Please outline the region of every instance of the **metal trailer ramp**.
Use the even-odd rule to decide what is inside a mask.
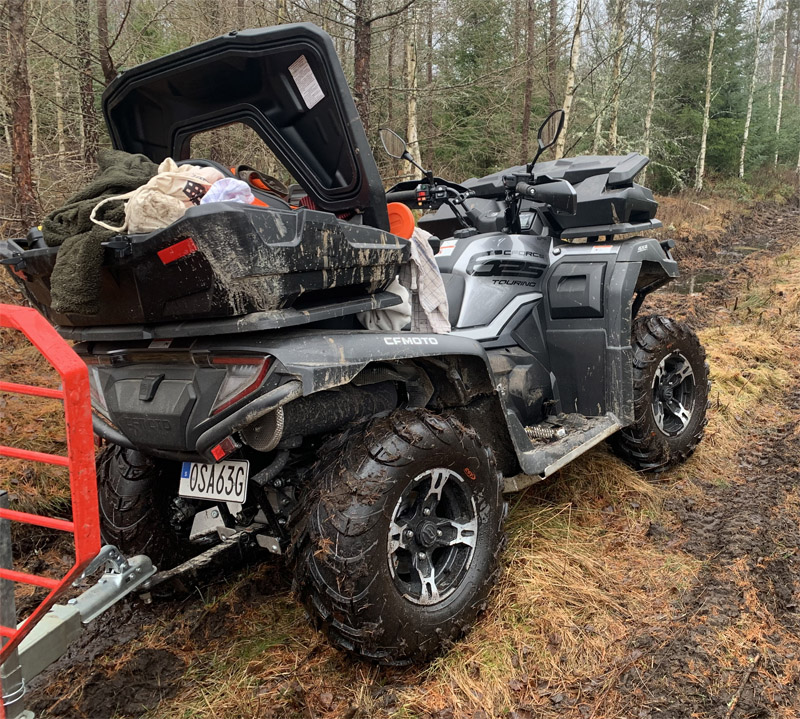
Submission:
[[[12,510],[0,479],[0,719],[14,719],[33,716],[23,708],[26,683],[63,653],[84,625],[152,576],[155,570],[147,556],[127,560],[112,546],[101,547],[88,371],[87,367],[41,315],[33,309],[0,304],[0,326],[20,331],[46,359],[59,375],[62,388],[54,389],[10,382],[0,374],[0,392],[63,400],[68,455],[55,455],[0,444],[0,457],[50,464],[67,468],[69,472],[72,519],[55,518]],[[75,562],[61,577],[43,576],[14,570],[11,540],[11,521],[62,531],[72,536]],[[25,620],[17,624],[15,605],[15,583],[21,583],[47,589],[49,593]],[[73,583],[90,575],[103,566],[106,572],[96,584],[65,605],[55,605],[58,599]]]

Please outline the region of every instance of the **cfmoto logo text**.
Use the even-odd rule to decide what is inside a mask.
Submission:
[[[398,337],[385,337],[384,342],[388,345],[438,345],[438,339],[434,337],[421,337],[417,336],[405,337]]]

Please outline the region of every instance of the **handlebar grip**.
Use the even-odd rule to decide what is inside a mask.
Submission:
[[[403,203],[410,202],[417,203],[417,190],[408,190],[406,191],[395,191],[386,193],[386,198],[387,202],[398,202]]]
[[[535,190],[535,186],[529,184],[524,182],[520,182],[516,185],[515,189],[518,194],[526,196],[530,198],[535,198],[536,194]]]

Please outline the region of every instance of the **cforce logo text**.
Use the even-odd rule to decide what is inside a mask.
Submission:
[[[418,337],[420,336],[402,337],[397,336],[393,337],[385,337],[384,342],[388,345],[438,345],[438,339],[434,337]]]

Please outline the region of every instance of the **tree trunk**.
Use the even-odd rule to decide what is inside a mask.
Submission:
[[[569,63],[567,74],[564,101],[563,105],[564,115],[563,127],[555,148],[555,158],[559,159],[563,156],[570,117],[575,91],[577,66],[580,58],[581,28],[584,11],[584,0],[576,0],[575,15]]]
[[[387,106],[387,127],[396,131],[394,113],[394,105],[396,81],[394,69],[395,61],[394,53],[396,44],[397,26],[393,25],[389,33],[389,40],[387,52],[387,85],[389,89],[386,100]]]
[[[705,97],[703,120],[700,149],[697,166],[697,172],[695,182],[695,190],[699,192],[703,187],[708,132],[710,121],[710,111],[712,88],[713,56],[720,8],[720,0],[716,0],[713,7],[713,11],[707,59]]]
[[[776,18],[773,18],[772,25],[772,37],[770,61],[768,83],[768,108],[772,109],[772,97],[774,74],[774,67],[777,42],[776,27]]]
[[[286,0],[277,0],[276,7],[276,13],[277,19],[276,24],[278,25],[286,23],[288,20],[288,15],[287,4]]]
[[[433,13],[434,3],[430,2],[428,8],[426,32],[427,36],[426,87],[426,100],[424,104],[424,125],[423,136],[425,151],[424,156],[425,160],[424,167],[429,168],[433,167],[433,122],[434,102],[432,94],[433,82],[433,30],[434,20]]]
[[[74,0],[76,37],[77,63],[79,74],[79,92],[83,134],[82,141],[83,159],[87,170],[96,164],[98,145],[98,134],[94,100],[92,69],[92,57],[88,19],[89,19],[89,5],[88,0]]]
[[[784,43],[779,81],[777,115],[776,124],[775,139],[776,145],[774,159],[774,166],[777,167],[779,154],[778,144],[780,136],[782,117],[785,77],[790,28],[790,13],[789,0],[786,0],[784,21],[785,25],[784,39]]]
[[[626,27],[626,17],[627,5],[626,0],[616,0],[613,23],[613,39],[614,45],[612,79],[612,95],[610,111],[609,138],[609,153],[613,155],[617,154],[618,140],[618,123],[621,88],[621,77],[623,46]]]
[[[38,176],[39,166],[37,162],[39,154],[39,124],[38,117],[39,115],[37,94],[31,82],[29,77],[28,81],[30,89],[31,123],[31,150],[34,169]]]
[[[246,29],[245,2],[245,0],[237,0],[237,26],[239,30]]]
[[[371,85],[370,75],[371,55],[371,0],[355,0],[354,23],[354,93],[356,106],[366,132],[369,137],[369,120]]]
[[[748,98],[746,116],[740,153],[740,159],[738,173],[739,178],[744,178],[744,163],[752,115],[755,87],[757,74],[759,50],[761,17],[763,6],[763,0],[757,0],[757,4],[755,16],[754,43],[753,64],[748,93]]]
[[[599,152],[602,144],[602,135],[603,113],[602,109],[599,109],[596,114],[592,148],[591,153],[596,156]]]
[[[116,70],[109,51],[108,24],[108,13],[107,0],[97,0],[97,18],[98,50],[101,68],[107,86],[116,77]]]
[[[658,0],[655,7],[655,17],[654,26],[651,38],[650,73],[650,89],[647,108],[644,123],[644,155],[649,158],[652,146],[652,120],[655,103],[656,84],[658,67],[658,47],[660,39],[660,32],[661,16],[663,5],[663,0]],[[647,171],[647,167],[644,168],[641,178],[641,183],[645,185]]]
[[[417,163],[421,164],[420,148],[418,132],[417,95],[418,86],[417,81],[416,21],[416,14],[413,6],[409,12],[407,22],[405,26],[405,53],[406,85],[408,98],[407,117],[407,137],[408,151]]]
[[[521,135],[520,164],[526,164],[532,160],[530,149],[530,131],[532,108],[532,99],[534,80],[534,61],[533,63],[535,32],[535,0],[527,0],[527,16],[526,20],[527,32],[525,58],[525,84]]]
[[[546,51],[547,79],[549,102],[551,112],[557,109],[556,86],[557,88],[557,65],[558,47],[557,43],[558,37],[558,0],[549,0],[549,17],[548,34]]]
[[[59,60],[54,60],[54,90],[56,110],[56,137],[58,150],[57,153],[57,165],[59,169],[63,171],[66,157],[66,146],[64,116],[64,100]]]
[[[6,8],[8,15],[8,51],[9,85],[12,115],[11,114],[12,164],[11,171],[13,196],[16,212],[24,227],[34,224],[37,218],[38,210],[32,172],[32,158],[30,128],[31,120],[31,101],[27,59],[26,33],[28,16],[26,0],[6,0]]]

